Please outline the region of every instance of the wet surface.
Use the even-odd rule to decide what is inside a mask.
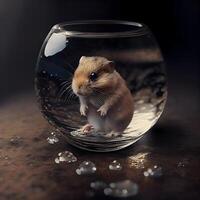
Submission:
[[[67,144],[65,138],[61,135],[57,135],[59,141],[53,144],[49,144],[47,139],[54,130],[42,116],[35,101],[34,95],[22,95],[14,98],[1,105],[0,114],[0,200],[15,199],[13,200],[30,199],[38,200],[49,199],[55,200],[62,199],[110,199],[115,197],[107,196],[104,193],[105,187],[109,187],[109,183],[116,183],[127,179],[138,185],[139,189],[137,194],[134,194],[136,199],[189,199],[199,199],[200,173],[200,146],[199,121],[195,114],[193,106],[187,111],[187,115],[183,115],[186,111],[179,108],[173,99],[169,100],[166,111],[157,125],[139,141],[126,149],[110,153],[93,153],[77,149]],[[88,160],[93,162],[97,169],[95,173],[81,176],[77,175],[76,170],[82,162]],[[77,161],[69,163],[65,162],[55,163],[55,159],[59,152],[70,151],[77,157]],[[144,174],[149,168],[153,169],[155,165],[162,168],[163,175],[158,178],[145,177]],[[123,168],[120,170],[109,170],[109,166],[115,159]],[[181,99],[175,97],[176,101]],[[124,194],[127,193],[124,189]],[[132,196],[126,199],[133,198]]]

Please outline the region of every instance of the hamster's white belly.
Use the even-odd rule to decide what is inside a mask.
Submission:
[[[90,105],[88,108],[87,118],[90,125],[91,124],[93,126],[96,131],[104,131],[105,121],[106,120],[102,117],[100,115],[97,111],[97,108],[93,107],[95,106]]]

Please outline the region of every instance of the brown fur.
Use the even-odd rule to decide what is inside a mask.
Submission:
[[[102,131],[123,131],[128,125],[132,119],[134,107],[133,102],[133,98],[124,80],[120,75],[114,68],[114,64],[110,61],[103,57],[81,57],[79,64],[74,74],[72,84],[72,88],[75,94],[79,97],[80,103],[80,110],[81,114],[86,115],[90,124],[97,130]],[[89,77],[92,72],[99,74],[97,80],[93,81],[90,80]]]

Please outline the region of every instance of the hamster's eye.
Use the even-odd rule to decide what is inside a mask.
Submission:
[[[89,79],[92,81],[95,81],[96,80],[98,76],[97,73],[93,72],[89,75]]]

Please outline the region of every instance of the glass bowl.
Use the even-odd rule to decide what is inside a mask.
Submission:
[[[62,133],[63,133],[69,143],[79,148],[93,151],[104,152],[118,150],[128,146],[134,143],[138,140],[154,125],[159,118],[164,108],[167,96],[166,76],[163,58],[157,43],[153,35],[147,26],[141,23],[122,21],[98,21],[81,21],[57,24],[51,29],[44,42],[40,51],[36,68],[35,87],[41,111],[46,119]]]

